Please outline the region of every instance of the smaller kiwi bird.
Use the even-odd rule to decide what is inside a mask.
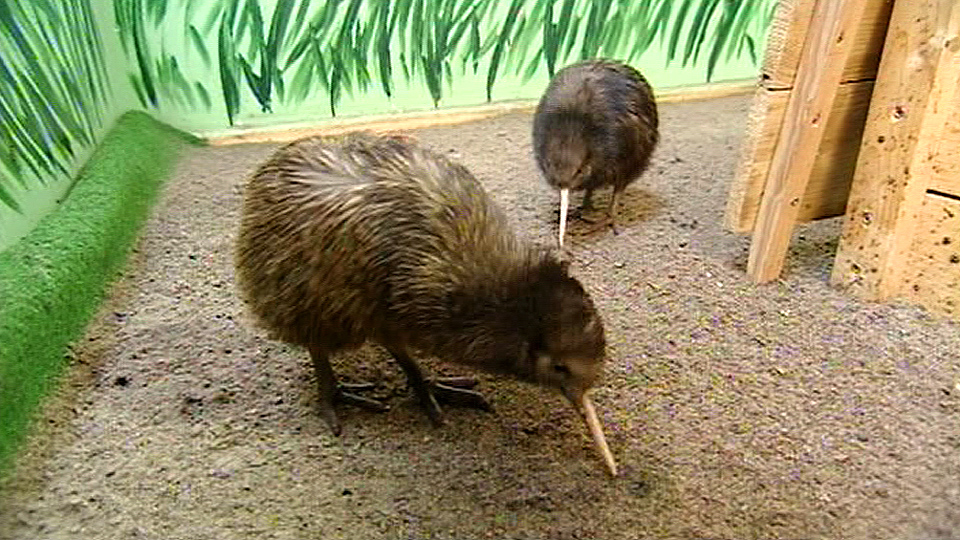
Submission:
[[[302,138],[278,149],[246,182],[235,258],[238,289],[257,320],[274,338],[305,347],[311,356],[320,390],[320,412],[336,436],[342,432],[334,404],[347,403],[378,411],[387,408],[380,402],[355,393],[367,385],[339,384],[329,361],[330,355],[371,341],[384,347],[401,367],[422,407],[435,424],[442,423],[438,401],[489,409],[486,399],[470,388],[477,382],[470,377],[429,379],[412,357],[421,354],[560,390],[583,417],[612,475],[617,472],[588,393],[598,380],[606,355],[603,323],[587,291],[552,252],[519,240],[508,226],[507,218],[466,168],[405,138],[356,133],[335,138]]]
[[[606,222],[618,233],[616,214],[620,194],[647,169],[652,154],[659,141],[658,111],[651,87],[639,71],[625,63],[603,59],[595,59],[566,66],[555,74],[538,104],[533,121],[533,143],[536,162],[547,183],[560,191],[559,246],[563,247],[570,191],[586,190],[580,212],[591,208],[593,191],[604,186],[613,186]]]

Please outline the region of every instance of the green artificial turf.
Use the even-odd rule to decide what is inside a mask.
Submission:
[[[0,474],[7,470],[29,427],[31,418],[45,393],[53,387],[62,368],[68,344],[81,336],[134,243],[160,187],[171,172],[180,150],[188,143],[199,143],[196,138],[160,123],[143,112],[129,112],[121,116],[80,172],[69,196],[57,210],[44,218],[35,229],[17,243],[0,253]]]

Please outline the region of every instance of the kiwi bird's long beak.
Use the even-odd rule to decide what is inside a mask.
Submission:
[[[559,246],[562,250],[564,243],[564,239],[566,226],[566,222],[569,203],[569,189],[564,188],[560,190],[560,206],[559,229]]]
[[[617,476],[617,465],[605,439],[602,427],[592,402],[587,392],[571,390],[565,387],[562,392],[567,397],[582,416],[594,442],[596,448],[603,458],[609,472],[611,476]]]

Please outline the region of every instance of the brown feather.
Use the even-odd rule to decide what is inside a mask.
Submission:
[[[533,124],[533,139],[536,161],[547,182],[556,189],[567,188],[573,190],[593,189],[608,186],[621,189],[639,178],[647,168],[652,154],[659,141],[658,113],[652,89],[640,72],[623,62],[599,59],[569,65],[557,72],[549,84],[537,107]]]
[[[331,353],[372,341],[394,350],[413,351],[551,386],[572,384],[582,391],[595,383],[605,355],[604,328],[588,294],[555,255],[517,239],[506,218],[467,169],[406,139],[354,134],[333,140],[316,137],[296,141],[279,149],[246,183],[236,257],[238,287],[254,315],[277,339],[304,346],[318,346]],[[566,374],[551,373],[541,359],[545,356],[569,364]]]

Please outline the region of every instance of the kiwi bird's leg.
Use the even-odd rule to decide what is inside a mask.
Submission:
[[[335,410],[335,402],[342,402],[348,403],[377,412],[385,411],[389,408],[381,402],[344,391],[344,388],[357,390],[372,388],[371,384],[360,384],[354,385],[338,384],[332,368],[329,362],[328,353],[320,347],[312,346],[309,349],[318,382],[320,393],[320,413],[331,429],[335,436],[339,436],[343,430]]]
[[[410,384],[434,425],[442,425],[442,414],[438,403],[470,407],[489,411],[493,409],[480,393],[468,389],[478,384],[475,378],[469,377],[455,377],[427,379],[418,365],[414,360],[404,353],[395,351],[390,351],[407,375]]]
[[[625,188],[620,186],[615,186],[613,189],[609,210],[609,221],[614,234],[619,234],[619,230],[617,224],[617,211],[620,193],[621,194]]]
[[[586,191],[581,204],[581,213],[592,209],[593,206],[592,201],[593,192],[593,188],[588,188]]]
[[[583,221],[592,225],[588,232],[595,232],[610,226],[615,234],[619,234],[616,218],[619,201],[619,197],[624,189],[615,187],[612,192],[610,204],[606,215],[601,217],[581,217]]]
[[[569,205],[569,189],[563,187],[560,191],[560,205],[559,228],[559,238],[558,236],[559,247],[562,249],[564,245],[564,239],[566,227],[567,214]]]
[[[442,425],[442,413],[438,404],[431,391],[430,386],[423,374],[418,364],[404,352],[401,351],[389,350],[390,353],[400,365],[407,377],[409,383],[425,411],[433,423],[437,426]]]
[[[593,189],[591,188],[586,190],[581,206],[580,213],[580,220],[589,224],[594,224],[603,219],[603,218],[598,219],[597,217],[587,215],[593,208]]]

